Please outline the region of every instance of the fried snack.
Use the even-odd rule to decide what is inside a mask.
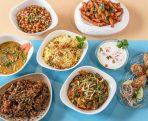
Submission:
[[[147,80],[146,75],[142,75],[144,76],[141,76],[137,78],[134,80],[133,81],[131,84],[133,88],[139,89],[140,87],[144,87],[146,80]]]
[[[114,27],[115,24],[121,21],[121,17],[123,13],[123,8],[121,8],[120,3],[114,3],[109,0],[90,0],[87,2],[83,2],[83,6],[80,9],[81,15],[83,19],[92,24],[96,26],[102,27],[103,26],[111,25],[111,27]]]
[[[146,73],[146,68],[142,65],[138,64],[134,64],[131,66],[131,70],[135,75],[140,76],[147,74]]]
[[[144,64],[147,69],[148,69],[148,52],[145,52],[144,55]]]

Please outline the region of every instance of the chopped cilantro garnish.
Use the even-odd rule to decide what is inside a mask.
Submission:
[[[117,42],[117,46],[118,48],[127,49],[128,47],[128,41],[125,39],[122,40]]]

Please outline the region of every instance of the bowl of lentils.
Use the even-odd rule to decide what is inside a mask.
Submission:
[[[53,29],[57,24],[58,23],[58,19],[56,14],[52,8],[48,3],[47,1],[43,0],[26,0],[15,7],[11,10],[10,14],[10,18],[11,22],[17,30],[22,31],[20,32],[26,33],[33,36],[38,35],[40,35],[44,33],[49,30]]]

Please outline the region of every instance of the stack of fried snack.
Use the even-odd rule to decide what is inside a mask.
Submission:
[[[143,57],[144,63],[144,65],[138,64],[134,64],[131,66],[131,70],[136,76],[140,78],[142,76],[144,76],[146,78],[147,77],[148,79],[148,53],[144,53],[144,59]],[[139,81],[139,83],[140,83],[140,82]],[[141,83],[142,83],[142,82],[141,81]]]

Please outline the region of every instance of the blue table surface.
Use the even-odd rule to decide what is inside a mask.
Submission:
[[[13,76],[7,77],[0,77],[0,86],[2,86],[11,80],[23,75],[31,73],[40,72],[46,74],[49,78],[51,82],[53,90],[53,98],[51,107],[48,113],[41,121],[120,121],[145,121],[147,120],[148,112],[148,107],[144,107],[139,109],[131,109],[124,106],[118,101],[117,95],[115,95],[113,99],[107,108],[102,112],[98,114],[94,115],[86,115],[78,113],[67,107],[61,102],[59,95],[60,90],[62,85],[68,76],[74,69],[66,72],[59,72],[53,71],[43,68],[37,64],[36,58],[36,54],[40,45],[41,45],[42,41],[34,40],[30,42],[32,42],[34,47],[34,52],[29,62],[23,70],[17,74]],[[129,70],[129,64],[128,64],[123,68],[119,70],[115,71],[109,70],[102,67],[101,66],[97,61],[96,57],[95,56],[95,50],[97,46],[101,41],[89,41],[89,48],[87,54],[81,63],[78,67],[81,66],[88,65],[96,67],[106,72],[115,78],[116,82],[119,83],[122,79],[124,73],[128,70]],[[148,41],[129,41],[129,51],[130,55],[129,60],[134,56],[140,53],[148,51]]]

